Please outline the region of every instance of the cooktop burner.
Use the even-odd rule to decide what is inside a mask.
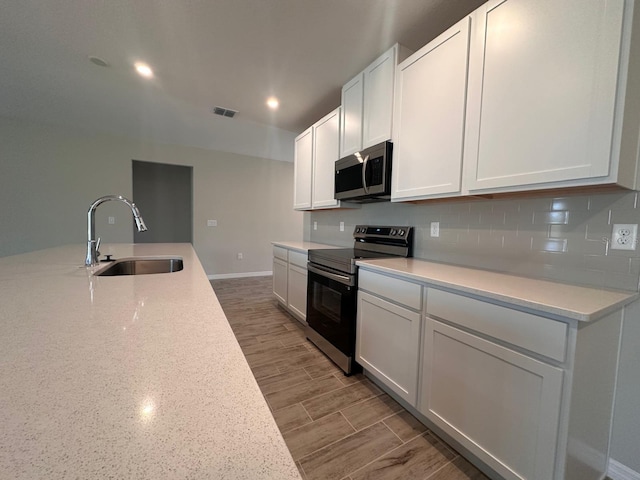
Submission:
[[[412,256],[413,227],[386,227],[357,225],[354,230],[354,247],[341,249],[315,249],[309,250],[308,259],[310,263],[318,265],[345,273],[355,274],[357,268],[355,264],[356,260],[367,259],[384,258],[397,256],[408,257]]]

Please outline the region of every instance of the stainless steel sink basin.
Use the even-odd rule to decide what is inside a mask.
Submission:
[[[114,261],[111,265],[96,273],[97,276],[141,275],[149,274],[170,273],[183,270],[183,260],[176,257],[174,258],[133,258],[118,260]]]

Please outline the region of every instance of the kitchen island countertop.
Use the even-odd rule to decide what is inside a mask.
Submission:
[[[3,477],[20,479],[103,478],[149,479],[170,478],[211,479],[297,479],[301,478],[191,244],[124,244],[103,246],[102,251],[117,258],[164,255],[181,256],[184,261],[184,270],[173,273],[129,276],[99,277],[91,274],[104,266],[84,268],[84,246],[68,246],[0,258],[0,337],[2,341],[0,370],[0,469]]]

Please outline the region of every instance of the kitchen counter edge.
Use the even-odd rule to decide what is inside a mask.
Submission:
[[[469,294],[501,302],[512,307],[529,309],[544,314],[585,322],[594,321],[636,300],[640,296],[637,292],[632,292],[598,289],[524,277],[427,261],[413,258],[382,259],[357,261],[357,265],[361,268],[387,274],[437,287],[449,289],[462,294]]]

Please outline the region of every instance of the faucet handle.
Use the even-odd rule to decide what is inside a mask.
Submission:
[[[96,242],[95,248],[96,254],[96,259],[100,256],[99,247],[101,242],[101,238],[99,237]]]

